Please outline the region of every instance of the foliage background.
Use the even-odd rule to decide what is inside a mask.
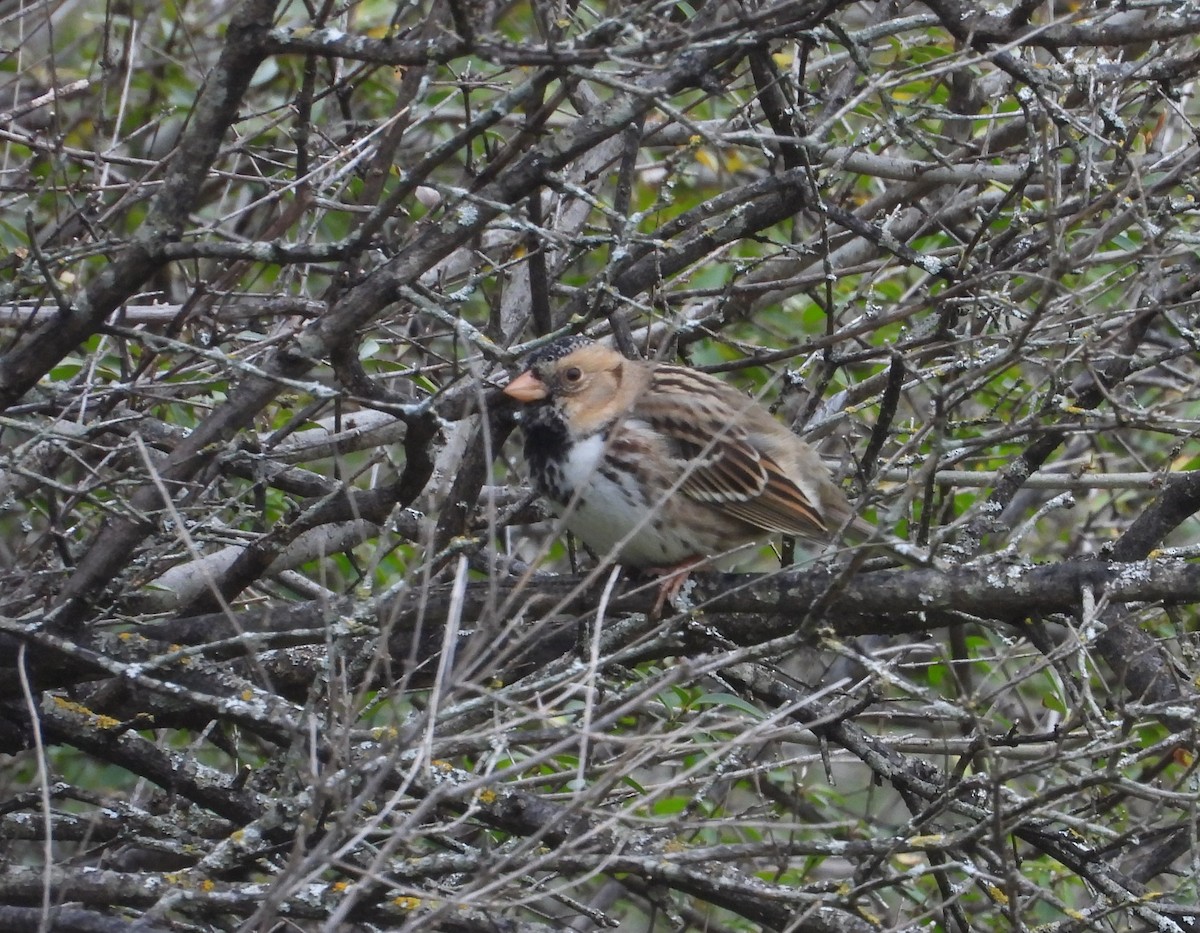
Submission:
[[[1187,3],[846,3],[835,0],[580,2],[115,3],[5,0],[0,6],[0,658],[0,925],[6,929],[143,930],[1195,930],[1197,916],[1196,627],[1200,427],[1195,93],[1200,15]],[[648,618],[653,593],[563,543],[524,489],[512,418],[496,390],[547,337],[583,329],[635,354],[681,359],[758,393],[827,455],[867,515],[939,556],[935,567],[899,568],[806,554],[784,568],[767,548],[743,575],[702,574],[675,613]]]

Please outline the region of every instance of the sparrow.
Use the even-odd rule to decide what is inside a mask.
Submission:
[[[573,335],[548,345],[529,356],[524,371],[509,382],[502,392],[523,405],[519,417],[524,439],[524,454],[535,490],[550,501],[568,529],[596,555],[629,566],[677,576],[660,594],[657,609],[681,587],[687,570],[703,560],[779,533],[825,544],[847,531],[855,538],[870,538],[875,528],[858,517],[817,453],[752,398],[714,377],[683,366],[631,359],[586,337]]]

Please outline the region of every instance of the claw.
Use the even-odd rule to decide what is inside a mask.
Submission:
[[[703,563],[705,558],[701,556],[696,556],[685,560],[675,565],[663,568],[648,568],[646,572],[661,578],[659,586],[659,592],[651,612],[651,618],[659,618],[664,607],[668,602],[673,603],[687,581],[691,571]]]

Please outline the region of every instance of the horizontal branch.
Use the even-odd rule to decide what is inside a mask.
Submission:
[[[814,605],[824,604],[824,623],[843,635],[924,631],[963,620],[955,615],[1014,622],[1035,613],[1076,612],[1087,590],[1114,603],[1147,602],[1182,604],[1200,601],[1200,565],[1176,560],[1154,560],[1120,563],[1087,558],[1043,565],[979,563],[947,570],[923,568],[848,574],[831,567],[761,574],[695,573],[682,592],[689,612],[742,617],[729,621],[723,634],[741,643],[764,640],[793,631]],[[537,620],[549,614],[569,614],[594,608],[598,591],[591,577],[565,575],[468,583],[459,603],[463,625],[519,616]],[[282,632],[320,627],[326,619],[363,618],[362,607],[347,599],[339,603],[294,604],[285,608],[254,609],[229,617],[218,613],[143,627],[140,633],[152,639],[197,644],[250,632]],[[376,617],[401,632],[419,621],[445,620],[456,598],[450,583],[421,592],[411,591],[374,607]],[[650,612],[656,597],[656,586],[629,585],[608,602],[612,611]]]
[[[963,613],[984,619],[1015,620],[1034,613],[1072,612],[1078,608],[1084,589],[1117,603],[1138,602],[1190,603],[1200,599],[1200,566],[1179,561],[1112,562],[1088,558],[1045,565],[979,563],[949,570],[926,569],[889,571],[855,575],[851,581],[832,571],[805,571],[768,574],[739,587],[740,577],[731,574],[697,582],[692,598],[696,605],[722,612],[759,614],[783,611],[795,615],[797,605],[806,606],[841,586],[829,605],[831,613],[870,616],[916,613],[921,614]]]
[[[1085,558],[1038,566],[981,562],[948,570],[923,568],[851,573],[831,567],[760,574],[694,573],[681,594],[684,615],[704,622],[705,632],[746,646],[805,631],[831,631],[838,636],[920,633],[975,620],[1014,624],[1033,616],[1060,613],[1075,615],[1088,605],[1158,602],[1171,605],[1200,602],[1200,564],[1162,559],[1124,563]],[[422,669],[417,682],[428,683],[431,662],[444,648],[444,629],[452,622],[463,648],[478,636],[494,643],[497,632],[508,632],[492,650],[492,665],[510,677],[532,666],[540,666],[576,648],[578,622],[591,618],[598,603],[597,573],[586,577],[570,575],[474,582],[458,593],[452,584],[406,589],[390,600],[364,601],[348,597],[193,616],[139,627],[139,634],[154,642],[212,647],[200,650],[210,661],[244,657],[271,647],[325,644],[331,632],[364,639],[383,632],[392,660],[403,669]],[[69,661],[83,665],[84,676],[97,666],[66,643],[46,636],[38,619],[4,622],[0,652],[14,655],[19,641],[31,645],[30,671],[43,688],[76,682],[82,675]],[[616,590],[606,604],[609,619],[620,613],[650,613],[657,595],[657,582],[630,581]],[[1100,651],[1114,669],[1137,660],[1130,649]],[[648,657],[679,653],[679,639],[669,639],[650,651]],[[1156,677],[1157,667],[1137,674],[1139,697]]]

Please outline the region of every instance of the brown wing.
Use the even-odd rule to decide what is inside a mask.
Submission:
[[[632,415],[647,422],[663,437],[681,493],[695,500],[720,506],[724,511],[764,531],[822,538],[829,536],[828,528],[813,502],[776,462],[752,444],[746,431],[737,425],[754,402],[714,378],[682,368],[662,365],[656,368],[650,385],[635,405]]]

